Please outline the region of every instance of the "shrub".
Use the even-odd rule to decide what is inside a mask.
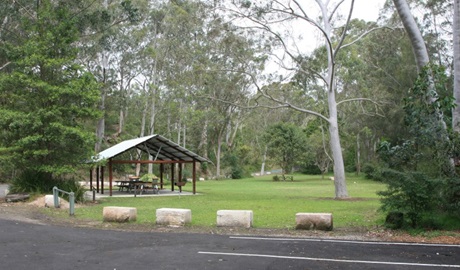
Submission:
[[[73,191],[75,195],[75,201],[83,201],[84,194],[85,190],[79,183],[76,179],[72,178],[64,179],[65,178],[60,179],[54,178],[48,173],[28,171],[25,171],[19,176],[13,180],[10,187],[10,191],[13,193],[25,193],[48,194],[52,194],[54,185],[60,189],[69,192]],[[68,194],[63,197],[68,200]]]
[[[404,214],[400,212],[392,211],[388,213],[385,220],[385,226],[392,229],[400,229],[403,227],[404,223]]]
[[[387,190],[376,193],[384,198],[381,199],[382,204],[381,209],[384,211],[389,212],[393,211],[402,213],[410,220],[411,226],[415,228],[418,224],[422,215],[433,209],[433,202],[436,201],[437,192],[435,192],[438,183],[434,180],[430,179],[424,174],[416,172],[400,172],[393,170],[384,170],[382,174],[384,182],[388,184]]]
[[[368,163],[363,166],[362,171],[365,175],[365,178],[368,179],[373,179],[374,177],[374,172],[376,171],[376,167],[373,165]]]

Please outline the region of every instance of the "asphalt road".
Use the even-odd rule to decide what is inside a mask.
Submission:
[[[196,269],[453,269],[460,269],[460,245],[417,245],[311,239],[277,238],[258,238],[203,234],[161,233],[132,232],[42,225],[0,218],[0,269],[83,269],[87,270],[92,269]]]

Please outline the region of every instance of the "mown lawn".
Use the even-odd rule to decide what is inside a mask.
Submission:
[[[198,226],[211,227],[216,225],[216,211],[221,210],[252,210],[254,214],[254,228],[295,228],[295,214],[299,212],[325,212],[333,214],[334,227],[369,227],[382,223],[383,218],[378,209],[380,205],[376,192],[385,188],[383,184],[350,175],[346,179],[351,200],[334,200],[334,183],[328,177],[323,179],[319,176],[294,175],[294,181],[282,182],[275,182],[269,176],[236,180],[219,180],[201,181],[197,183],[197,195],[192,196],[150,197],[108,198],[93,206],[76,208],[76,218],[102,220],[102,207],[107,206],[121,206],[136,207],[138,212],[138,223],[155,223],[155,210],[160,207],[192,209],[192,226]],[[191,191],[192,185],[184,186],[184,191]]]

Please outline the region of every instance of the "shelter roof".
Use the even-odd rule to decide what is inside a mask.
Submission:
[[[153,156],[154,160],[169,161],[186,161],[209,162],[206,158],[202,157],[162,136],[157,134],[124,141],[102,151],[91,159],[95,162],[113,158],[126,152],[132,149],[138,149]]]

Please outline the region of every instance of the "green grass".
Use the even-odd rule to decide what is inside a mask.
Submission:
[[[385,188],[383,184],[350,175],[347,179],[349,195],[353,198],[349,200],[334,200],[334,182],[320,176],[294,175],[295,182],[274,182],[270,176],[235,180],[226,180],[198,182],[196,186],[198,195],[192,196],[151,197],[107,198],[95,205],[76,209],[76,217],[85,219],[102,220],[102,209],[106,206],[117,206],[136,207],[138,213],[137,222],[146,224],[155,222],[155,209],[160,208],[181,208],[192,209],[192,226],[212,227],[216,225],[216,211],[221,210],[252,210],[254,215],[253,226],[257,228],[295,228],[295,214],[299,212],[324,212],[333,214],[334,227],[368,227],[381,224],[383,219],[382,214],[378,210],[380,203],[376,192]],[[183,191],[191,191],[192,185],[184,186]]]

